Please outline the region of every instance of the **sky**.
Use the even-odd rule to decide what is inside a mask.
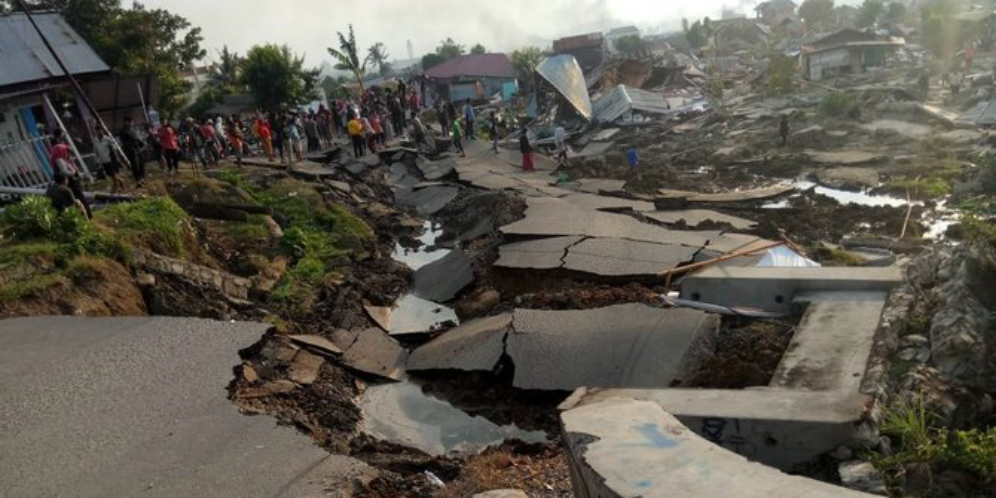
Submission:
[[[329,59],[326,48],[337,45],[336,31],[346,31],[352,22],[360,47],[368,47],[378,41],[384,43],[391,60],[407,59],[407,41],[411,40],[415,58],[433,50],[447,36],[468,48],[479,42],[490,51],[509,52],[517,48],[534,45],[544,48],[555,38],[633,24],[645,30],[678,29],[682,18],[696,19],[706,16],[718,18],[723,6],[744,12],[751,10],[756,0],[592,0],[255,0],[142,0],[146,6],[164,8],[186,17],[194,26],[201,26],[210,58],[217,58],[217,51],[224,45],[240,53],[259,43],[288,44],[296,53],[305,55],[308,65],[317,66]]]

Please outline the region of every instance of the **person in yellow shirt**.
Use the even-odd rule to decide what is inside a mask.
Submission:
[[[364,135],[364,127],[362,123],[354,113],[350,111],[350,118],[347,124],[347,130],[353,145],[354,157],[359,157],[363,156],[365,152]]]

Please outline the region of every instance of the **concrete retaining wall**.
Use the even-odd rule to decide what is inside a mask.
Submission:
[[[205,267],[183,260],[168,257],[145,251],[135,251],[134,260],[137,265],[152,273],[175,275],[196,285],[214,289],[232,298],[243,300],[247,299],[253,283],[248,279],[240,277],[224,272]]]

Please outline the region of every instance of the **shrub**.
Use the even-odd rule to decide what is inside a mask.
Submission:
[[[849,94],[838,92],[833,92],[824,97],[820,105],[820,109],[823,114],[833,117],[843,117],[852,109],[855,103],[853,98]]]
[[[48,198],[40,196],[27,196],[18,203],[6,208],[0,216],[0,226],[14,238],[24,240],[42,238],[50,238],[55,227],[57,214]]]

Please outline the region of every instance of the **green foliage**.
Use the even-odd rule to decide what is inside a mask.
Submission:
[[[965,240],[970,244],[979,247],[990,248],[996,248],[996,225],[972,213],[966,213],[961,216],[961,224]]]
[[[684,33],[686,40],[693,49],[698,49],[707,45],[711,34],[711,27],[701,21],[696,21],[684,31]]]
[[[48,198],[40,196],[27,196],[20,202],[6,208],[0,215],[0,226],[11,238],[23,240],[38,238],[48,238],[53,235],[57,214]]]
[[[834,0],[804,0],[798,10],[799,15],[803,20],[807,27],[811,29],[818,27],[829,26],[834,20]]]
[[[313,297],[316,291],[316,286],[320,285],[328,272],[324,263],[317,259],[309,258],[299,261],[285,274],[270,293],[270,297],[273,301],[291,306],[293,310],[299,312],[304,310]]]
[[[250,241],[266,240],[270,238],[271,234],[265,220],[265,215],[250,215],[248,220],[243,222],[227,222],[222,225],[224,232],[231,238],[237,241],[252,242]]]
[[[436,53],[444,58],[444,60],[448,60],[464,54],[465,52],[464,46],[456,43],[453,39],[448,37],[440,43],[440,44],[436,49]]]
[[[622,54],[630,57],[634,57],[638,56],[643,47],[643,41],[639,35],[630,35],[621,37],[615,41],[615,48]]]
[[[882,0],[865,0],[859,8],[856,17],[856,24],[858,28],[865,28],[872,27],[877,23],[879,18],[885,10],[885,7]]]
[[[265,44],[252,47],[246,55],[242,65],[242,80],[249,89],[257,104],[264,109],[275,111],[285,107],[297,107],[314,99],[316,95],[319,71],[315,69],[305,69],[303,57],[295,56],[286,45]]]
[[[423,56],[421,60],[421,67],[423,71],[428,70],[446,61],[444,57],[438,54],[434,53],[430,53]]]
[[[377,42],[368,49],[368,54],[366,60],[367,63],[377,66],[379,70],[379,75],[384,76],[390,74],[391,70],[390,62],[388,62],[389,56],[386,50],[386,46],[381,42]]]
[[[171,256],[182,256],[186,251],[184,243],[185,227],[190,222],[187,213],[168,197],[153,197],[147,199],[110,206],[96,213],[95,218],[96,222],[114,231],[116,237],[123,241],[137,246],[146,247],[156,252]]]
[[[337,61],[334,67],[340,70],[345,70],[352,73],[359,87],[359,93],[362,94],[364,89],[363,80],[366,73],[367,59],[361,60],[359,54],[359,49],[355,37],[353,26],[349,25],[348,37],[341,32],[337,33],[339,41],[339,49],[329,47],[327,50]]]
[[[823,266],[833,267],[852,266],[859,266],[865,263],[866,259],[855,253],[843,249],[824,247],[820,247],[815,252],[815,256]]]
[[[6,303],[32,296],[54,285],[64,278],[60,273],[49,273],[45,274],[35,275],[24,280],[7,283],[0,287],[0,303]]]
[[[513,51],[510,56],[510,59],[520,84],[527,90],[531,90],[533,85],[533,73],[543,57],[540,49],[536,47],[527,47]]]
[[[907,9],[905,5],[899,1],[891,1],[886,9],[882,17],[883,21],[884,22],[891,25],[895,25],[902,24],[905,20],[907,13]]]
[[[855,99],[849,94],[841,92],[832,92],[824,97],[820,105],[820,109],[823,114],[832,117],[843,117],[851,111],[855,105]]]
[[[482,44],[478,43],[477,42],[470,50],[470,54],[479,55],[486,54],[487,50]]]
[[[931,176],[926,178],[911,178],[891,179],[886,183],[886,187],[892,190],[903,191],[909,192],[911,197],[915,199],[935,199],[951,194],[951,186],[949,182],[943,178],[936,176]]]
[[[872,458],[873,464],[886,475],[888,481],[894,484],[900,482],[899,477],[905,475],[908,468],[915,467],[928,470],[933,473],[945,470],[956,470],[974,475],[979,483],[969,483],[968,487],[976,486],[986,490],[996,483],[996,427],[985,429],[957,430],[933,427],[936,419],[927,409],[923,400],[919,398],[911,402],[901,402],[884,410],[880,429],[882,433],[895,439],[898,443],[892,455],[879,455]],[[934,496],[935,489],[911,490],[915,495]]]
[[[767,83],[769,91],[776,95],[781,95],[790,93],[794,91],[796,84],[795,80],[796,78],[797,67],[795,59],[782,54],[775,54],[770,59],[771,61],[768,70],[768,78]]]

